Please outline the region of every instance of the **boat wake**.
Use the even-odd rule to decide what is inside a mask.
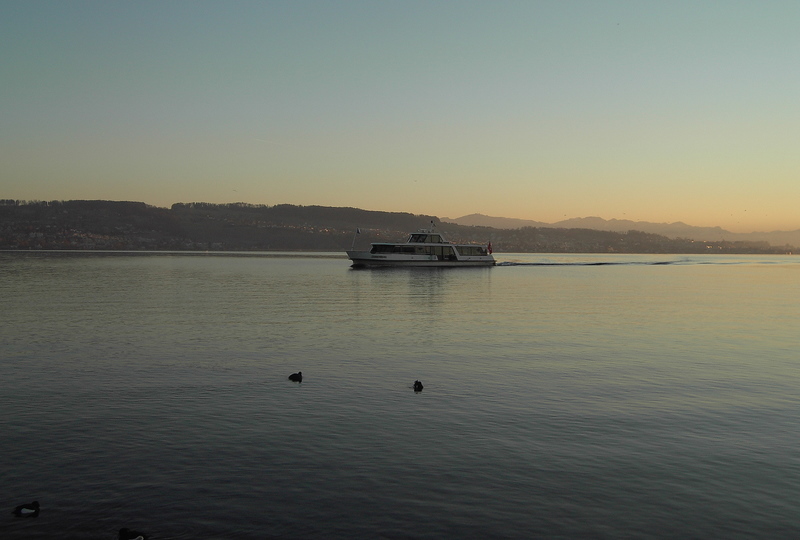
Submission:
[[[534,267],[581,267],[604,266],[660,266],[681,265],[685,266],[700,265],[773,265],[800,264],[800,259],[782,256],[754,257],[744,257],[708,256],[709,257],[686,258],[667,260],[660,259],[642,260],[551,260],[547,259],[531,261],[497,261],[496,266],[501,267],[515,267],[519,266]]]
[[[681,264],[714,264],[694,261],[656,261],[652,262],[632,261],[619,262],[609,261],[604,261],[600,262],[596,261],[570,262],[520,262],[507,261],[503,262],[497,262],[495,266],[640,266],[676,265]]]

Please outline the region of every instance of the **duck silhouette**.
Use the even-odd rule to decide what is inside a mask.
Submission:
[[[12,512],[15,516],[20,517],[37,517],[39,514],[40,506],[38,501],[33,501],[32,503],[19,505]]]
[[[413,388],[415,392],[421,392],[424,387],[420,380],[416,380],[413,385]]]
[[[288,379],[291,381],[300,383],[301,381],[302,383],[302,373],[303,372],[299,371],[296,373],[292,373],[294,374],[289,375]]]
[[[147,540],[147,536],[143,533],[125,528],[119,529],[119,534],[118,536],[119,540]]]

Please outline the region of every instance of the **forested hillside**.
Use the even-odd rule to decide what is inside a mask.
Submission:
[[[431,226],[431,222],[452,241],[485,244],[491,241],[496,252],[679,253],[782,253],[792,250],[791,246],[771,246],[765,242],[705,242],[672,238],[635,231],[620,233],[587,229],[566,229],[527,227],[511,230],[443,223],[434,216],[317,206],[186,203],[175,204],[169,209],[150,206],[140,202],[100,201],[25,201],[1,200],[0,205],[0,249],[207,250],[244,251],[343,251],[353,246],[363,249],[376,241],[392,242],[404,240],[408,232]]]

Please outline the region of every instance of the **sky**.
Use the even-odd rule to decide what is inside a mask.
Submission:
[[[474,213],[550,222],[586,216],[721,227],[736,232],[800,229],[800,31],[800,1],[499,0],[169,1],[0,0],[0,198],[35,200],[108,199],[142,201],[162,208],[180,202],[322,205],[456,217]]]

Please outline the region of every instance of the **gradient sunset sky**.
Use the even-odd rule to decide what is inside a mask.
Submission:
[[[736,232],[800,229],[800,5],[799,1],[409,1],[14,1],[0,1],[0,198],[52,200],[85,199],[135,200],[158,206],[190,201],[343,206],[454,217],[472,213],[546,221],[589,216],[722,227]]]

